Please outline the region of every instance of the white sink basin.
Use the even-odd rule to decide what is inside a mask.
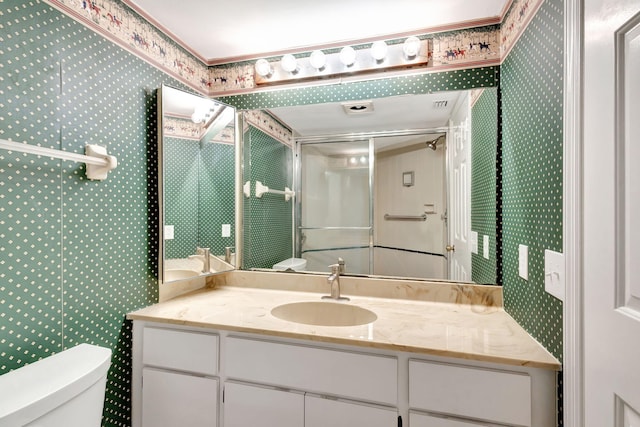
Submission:
[[[276,307],[270,311],[272,315],[283,320],[304,324],[320,326],[355,326],[367,324],[373,322],[377,319],[377,315],[373,312],[367,309],[357,306],[344,303],[339,303],[324,301],[307,301],[284,304]]]
[[[167,269],[164,273],[164,281],[166,282],[178,280],[182,280],[191,278],[199,276],[199,272],[193,270],[187,269]]]

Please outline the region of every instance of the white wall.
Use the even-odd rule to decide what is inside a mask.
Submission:
[[[444,234],[445,226],[442,216],[446,208],[445,187],[445,146],[439,146],[435,152],[427,147],[424,136],[416,138],[416,144],[398,149],[376,153],[376,161],[374,217],[374,242],[376,246],[384,246],[442,254],[445,246]],[[417,277],[444,278],[446,273],[446,259],[440,257],[376,248],[374,263],[374,273],[386,275],[405,275]],[[383,219],[385,214],[396,215],[422,215],[425,211],[425,204],[435,204],[436,214],[428,215],[426,221],[391,221]],[[402,173],[412,171],[415,175],[414,185],[410,187],[403,186]]]

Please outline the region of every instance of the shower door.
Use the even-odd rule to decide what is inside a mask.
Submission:
[[[373,273],[373,214],[372,210],[373,166],[373,140],[363,139],[349,142],[328,142],[298,143],[298,159],[296,172],[299,191],[296,207],[296,256],[307,259],[307,270],[327,272],[330,264],[336,263],[339,257],[344,259],[347,273],[368,274]]]

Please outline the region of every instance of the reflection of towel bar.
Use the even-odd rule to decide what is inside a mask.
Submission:
[[[284,191],[280,190],[275,190],[271,189],[267,186],[262,184],[260,181],[256,181],[255,188],[255,193],[256,197],[261,198],[263,194],[268,193],[282,195],[285,197],[285,201],[288,201],[296,194],[286,186]]]
[[[390,220],[411,221],[426,221],[427,217],[427,214],[419,215],[420,216],[400,215],[393,215],[385,214],[384,217],[385,220]]]

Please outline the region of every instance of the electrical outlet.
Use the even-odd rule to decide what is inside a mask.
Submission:
[[[489,237],[488,235],[484,235],[483,238],[483,256],[485,259],[489,259],[489,250],[490,246],[489,241]]]
[[[174,239],[174,225],[165,225],[164,228],[164,239],[166,240],[170,240]]]
[[[471,231],[470,234],[469,241],[471,253],[478,254],[478,233],[475,231]]]
[[[545,250],[544,254],[545,272],[545,291],[562,301],[564,300],[565,292],[565,285],[566,281],[565,274],[565,263],[563,254],[549,250]]]
[[[230,237],[231,233],[231,231],[230,224],[222,224],[221,235],[221,237]]]
[[[525,280],[528,280],[528,246],[520,244],[519,247],[519,276]]]

